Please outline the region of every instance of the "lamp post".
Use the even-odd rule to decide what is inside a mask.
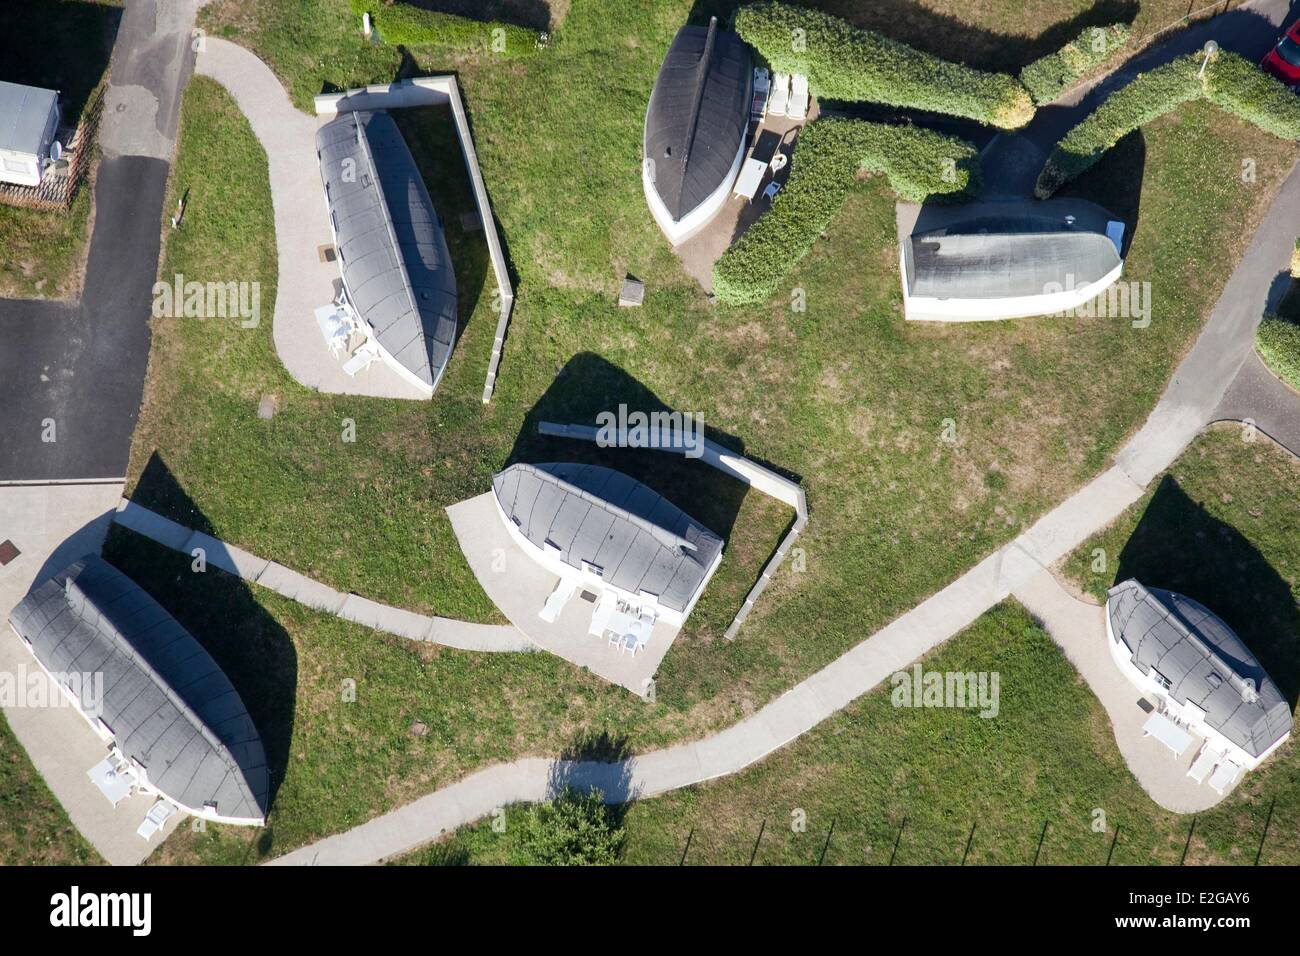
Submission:
[[[1203,48],[1205,58],[1198,73],[1198,79],[1202,78],[1208,63],[1214,54],[1218,52],[1219,46],[1217,42],[1213,40],[1208,40]]]

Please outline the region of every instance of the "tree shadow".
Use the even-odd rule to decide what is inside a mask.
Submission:
[[[547,31],[557,26],[549,0],[405,0],[413,6],[430,11],[452,14],[484,22],[493,22],[509,24],[539,31]]]
[[[1136,0],[1102,0],[1068,19],[1053,24],[1035,36],[1009,35],[982,28],[928,8],[913,0],[873,0],[869,4],[857,0],[791,0],[798,5],[813,6],[863,29],[874,31],[936,56],[989,71],[1015,72],[1033,60],[1059,49],[1088,27],[1132,22],[1140,9]],[[718,16],[721,22],[728,22],[743,0],[695,0],[689,19],[690,24],[706,24],[710,16]]]
[[[1125,223],[1125,232],[1121,258],[1127,253],[1139,224],[1142,186],[1145,172],[1146,150],[1144,134],[1140,128],[1123,138],[1103,156],[1098,163],[1076,179],[1064,185],[1055,195],[1062,198],[1081,198],[1097,204]]]
[[[105,76],[123,12],[121,8],[74,0],[52,3],[48,0],[8,0],[4,5],[5,28],[0,31],[0,62],[3,66],[3,79],[10,82],[59,90],[64,126],[75,127],[91,94]]]
[[[243,701],[261,737],[270,773],[269,810],[273,818],[275,799],[286,772],[295,717],[298,658],[290,635],[261,605],[248,583],[209,564],[201,574],[192,569],[193,558],[157,543],[119,525],[112,526],[104,547],[104,558],[137,582],[201,643],[225,673]],[[152,510],[162,510],[187,526],[211,535],[212,527],[157,454],[152,455],[131,498]],[[260,856],[271,852],[270,828],[263,830],[255,844]]]
[[[1224,620],[1242,638],[1294,708],[1300,693],[1300,608],[1291,587],[1242,532],[1209,514],[1202,505],[1191,498],[1171,475],[1163,476],[1138,524],[1119,555],[1115,584],[1134,577],[1144,585],[1180,592],[1202,604]]]
[[[653,489],[729,542],[748,486],[701,461],[672,452],[644,449],[599,447],[595,442],[538,435],[538,422],[547,421],[562,424],[596,425],[600,412],[617,414],[621,405],[629,412],[667,412],[673,410],[641,382],[595,353],[579,353],[567,363],[526,416],[506,463],[568,461],[601,465],[621,471]],[[745,444],[735,436],[709,426],[705,423],[705,437],[743,456]]]
[[[634,760],[626,735],[615,735],[605,731],[581,731],[560,753],[550,767],[547,784],[547,799],[554,799],[571,789],[583,794],[597,789],[610,807],[610,820],[617,826],[621,826],[628,810],[628,805],[640,795],[633,779],[632,771]]]

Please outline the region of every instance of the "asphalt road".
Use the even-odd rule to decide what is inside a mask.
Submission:
[[[150,343],[149,317],[159,253],[161,215],[180,98],[193,63],[189,40],[196,0],[128,0],[116,39],[100,135],[102,155],[95,186],[95,217],[82,298],[78,303],[0,299],[0,483],[121,479],[125,473],[142,394]]]
[[[80,304],[25,300],[0,302],[0,407],[4,407],[3,441],[0,445],[0,481],[108,479],[124,477],[142,392],[150,341],[148,322],[159,247],[159,220],[168,170],[164,160],[133,156],[102,160],[96,187],[96,226],[91,242],[84,293]]]

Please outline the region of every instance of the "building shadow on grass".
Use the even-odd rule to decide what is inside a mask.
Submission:
[[[1135,529],[1119,556],[1115,583],[1134,578],[1149,587],[1169,589],[1192,597],[1224,620],[1245,642],[1294,708],[1300,693],[1300,608],[1289,584],[1240,530],[1217,519],[1185,493],[1173,476],[1163,477]]]
[[[297,654],[290,635],[262,606],[250,586],[240,579],[210,565],[202,572],[193,571],[191,556],[177,552],[122,527],[112,527],[104,547],[104,557],[138,583],[199,641],[229,678],[244,703],[262,739],[270,775],[268,827],[256,841],[257,852],[263,856],[270,848],[276,796],[285,776],[294,722],[298,672]],[[213,528],[156,453],[149,461],[133,495],[134,501],[211,535]]]
[[[728,542],[749,486],[700,461],[672,452],[643,449],[599,447],[595,442],[538,435],[538,423],[546,421],[562,424],[597,425],[597,416],[604,412],[618,414],[620,406],[625,406],[628,414],[675,411],[639,380],[594,353],[579,353],[566,364],[537,403],[529,410],[506,463],[568,461],[602,465],[625,473],[658,492]],[[743,456],[744,442],[735,436],[706,425],[705,437]],[[794,479],[798,478],[770,465],[765,466]]]
[[[546,31],[554,28],[557,24],[554,17],[553,4],[547,0],[407,0],[412,6],[436,12],[448,13],[485,22],[505,23],[539,31]]]

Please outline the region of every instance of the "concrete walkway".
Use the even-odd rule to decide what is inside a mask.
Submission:
[[[1160,806],[1178,813],[1202,812],[1220,802],[1227,796],[1189,778],[1186,773],[1199,749],[1199,740],[1178,758],[1165,745],[1143,733],[1143,725],[1154,706],[1118,671],[1107,647],[1103,607],[1081,601],[1068,593],[1051,573],[1044,570],[1014,590],[1013,595],[1042,624],[1107,711],[1116,743],[1130,771],[1150,797]]]
[[[378,360],[352,378],[341,369],[344,358],[333,357],[314,318],[314,309],[332,302],[341,283],[337,262],[323,262],[319,249],[333,244],[315,147],[315,135],[322,122],[295,109],[276,76],[255,54],[229,41],[208,37],[199,53],[194,67],[199,74],[210,77],[226,88],[244,113],[267,156],[278,252],[278,281],[273,323],[273,337],[277,354],[293,379],[320,392],[427,401],[427,397]]]
[[[0,541],[11,539],[21,555],[0,569],[0,673],[13,676],[17,688],[26,688],[28,677],[40,683],[46,701],[60,701],[60,693],[7,623],[10,612],[32,587],[86,554],[99,552],[115,506],[123,490],[120,483],[80,485],[41,485],[0,487]],[[105,745],[77,712],[68,706],[25,706],[32,701],[23,699],[4,707],[5,718],[41,776],[79,831],[110,864],[127,865],[139,864],[162,840],[157,836],[147,842],[135,832],[155,798],[138,794],[113,807],[85,773],[108,755]],[[163,837],[177,826],[179,814],[168,821]]]
[[[1254,422],[1258,430],[1272,439],[1295,456],[1300,457],[1300,395],[1279,379],[1266,367],[1256,352],[1251,351],[1215,412],[1215,420],[1243,422],[1249,420]]]
[[[384,604],[353,594],[344,594],[273,561],[262,558],[203,533],[181,525],[123,498],[112,517],[114,522],[169,548],[191,556],[200,548],[207,563],[251,583],[259,585],[314,609],[404,638],[471,651],[490,652],[535,652],[538,648],[513,626],[479,624],[419,614]]]
[[[1271,280],[1287,264],[1294,239],[1292,212],[1300,201],[1300,174],[1293,170],[1223,291],[1197,341],[1177,369],[1162,398],[1140,430],[1117,455],[1115,464],[1033,525],[1029,530],[944,588],[754,714],[714,736],[610,765],[565,763],[531,758],[487,769],[367,823],[292,852],[275,863],[365,864],[408,851],[478,818],[495,807],[536,798],[555,773],[600,781],[610,801],[660,793],[739,771],[791,741],[964,629],[982,614],[1028,584],[1139,500],[1148,484],[1166,469],[1209,422],[1252,348],[1254,329],[1262,315]]]

